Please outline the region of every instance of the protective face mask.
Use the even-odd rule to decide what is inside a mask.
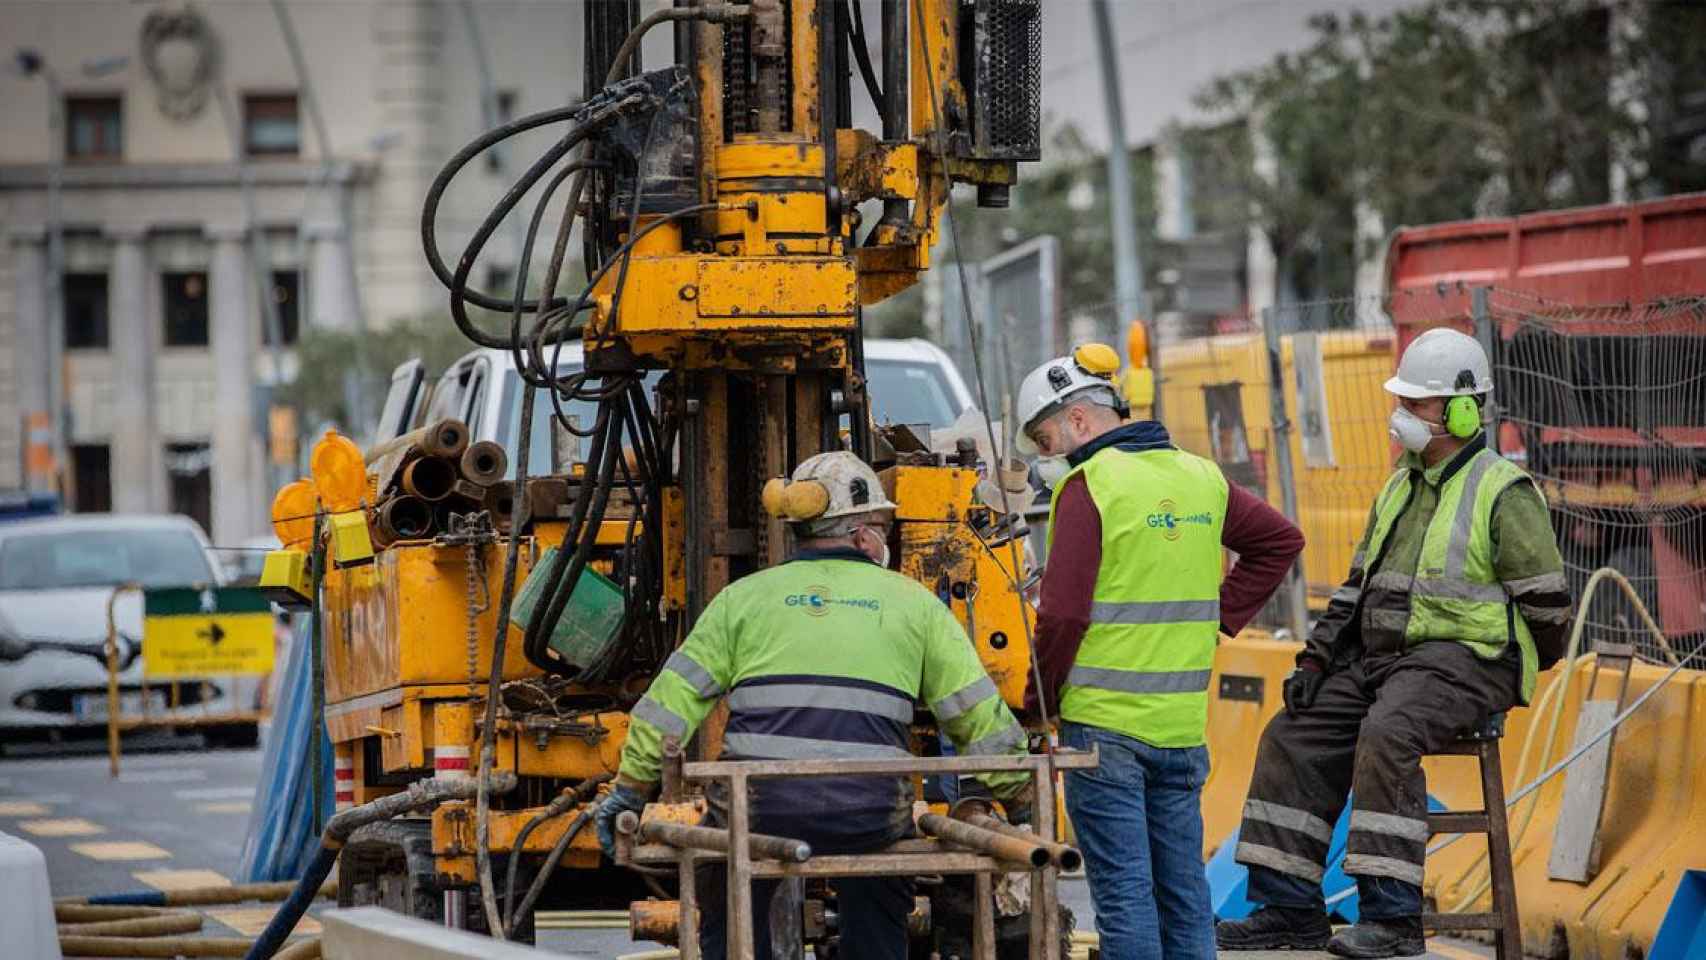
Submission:
[[[880,545],[880,558],[876,561],[879,566],[886,568],[890,567],[891,555],[890,548],[886,539],[881,537],[872,528],[866,527],[859,528],[874,536],[879,538],[878,541]]]
[[[1433,424],[1416,416],[1404,407],[1400,406],[1395,408],[1389,418],[1389,435],[1403,448],[1411,452],[1420,453],[1436,436],[1433,430]]]
[[[1035,465],[1040,479],[1048,489],[1053,489],[1070,472],[1071,468],[1065,456],[1060,455],[1036,458]]]

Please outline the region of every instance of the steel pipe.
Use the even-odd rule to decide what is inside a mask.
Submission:
[[[395,497],[381,505],[375,518],[375,526],[383,539],[390,542],[423,538],[432,532],[434,520],[433,513],[427,502],[419,498],[407,495]]]
[[[1082,867],[1082,856],[1079,851],[1068,845],[1046,840],[1020,827],[986,814],[970,813],[957,818],[973,826],[1033,843],[1047,852],[1053,864],[1063,870],[1073,871]]]
[[[1049,866],[1051,855],[1034,835],[1024,839],[986,829],[940,814],[923,814],[917,821],[920,830],[928,835],[1001,860],[1019,863],[1028,863],[1034,868]]]
[[[406,493],[431,502],[443,500],[450,495],[458,478],[454,461],[436,456],[423,456],[416,458],[407,464],[402,475],[402,487]]]
[[[467,447],[469,440],[468,428],[459,420],[446,418],[374,446],[368,450],[364,458],[370,466],[386,456],[405,452],[416,447],[423,455],[453,458],[459,457]]]
[[[678,944],[681,907],[679,900],[647,900],[631,902],[629,910],[628,925],[631,939],[637,942],[653,941],[672,946]]]
[[[643,842],[664,844],[673,847],[727,853],[730,849],[730,831],[723,829],[684,825],[657,821],[641,823],[636,815],[630,812],[618,817],[617,830],[637,836]],[[806,841],[757,833],[748,836],[748,847],[751,857],[776,860],[789,863],[804,863],[811,858],[811,847]]]
[[[493,441],[484,440],[469,445],[460,458],[461,473],[468,481],[483,487],[489,486],[503,480],[508,469],[507,453],[501,445]]]

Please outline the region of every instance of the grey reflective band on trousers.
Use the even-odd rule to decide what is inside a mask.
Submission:
[[[1333,826],[1307,811],[1257,799],[1248,799],[1243,810],[1244,819],[1262,822],[1303,834],[1324,843],[1330,843],[1333,835]]]
[[[1349,831],[1386,835],[1418,843],[1425,843],[1431,835],[1428,823],[1423,820],[1387,813],[1352,809],[1349,825]]]
[[[664,669],[677,673],[689,683],[702,698],[718,697],[724,691],[709,672],[681,650],[677,650],[669,657],[664,665]]]
[[[679,739],[686,736],[688,722],[648,695],[640,700],[631,710],[631,716],[635,719],[642,720],[653,725],[668,735]]]
[[[753,759],[882,759],[911,757],[911,753],[903,748],[885,744],[858,743],[778,735],[745,733],[726,733],[724,739],[725,750],[741,758]]]
[[[1262,866],[1315,883],[1320,883],[1324,876],[1324,866],[1320,863],[1264,845],[1240,841],[1235,852],[1235,861],[1242,864]]]
[[[869,714],[904,724],[912,722],[914,710],[910,700],[875,690],[831,684],[788,683],[784,684],[741,684],[726,697],[729,709],[735,712],[768,709],[805,708],[842,710]]]
[[[1129,671],[1080,665],[1073,665],[1066,680],[1069,685],[1094,688],[1121,693],[1144,694],[1197,693],[1208,691],[1212,670],[1196,670],[1157,672]]]
[[[1219,622],[1220,606],[1218,598],[1210,600],[1154,601],[1118,602],[1097,601],[1092,604],[1090,617],[1091,623],[1131,625],[1194,622]]]
[[[993,681],[986,673],[960,689],[931,704],[930,709],[938,721],[947,722],[961,715],[987,700],[999,694]]]
[[[1342,868],[1347,875],[1358,876],[1378,876],[1392,878],[1419,886],[1424,882],[1424,869],[1422,865],[1394,858],[1360,853],[1351,853],[1346,856]]]

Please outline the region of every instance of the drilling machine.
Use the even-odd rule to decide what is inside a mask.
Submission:
[[[491,130],[454,156],[429,193],[421,225],[429,262],[451,291],[451,315],[474,342],[508,352],[530,388],[511,462],[527,460],[534,430],[548,431],[550,451],[489,486],[420,465],[455,448],[455,422],[429,425],[370,455],[366,483],[353,512],[365,517],[379,546],[370,561],[329,566],[322,595],[325,694],[339,805],[368,802],[424,777],[464,778],[483,768],[517,775],[518,788],[480,802],[447,802],[426,818],[379,823],[350,838],[340,868],[340,903],[376,903],[453,926],[496,929],[527,939],[537,907],[617,907],[668,888],[604,861],[588,823],[599,785],[615,772],[631,706],[713,596],[732,580],[785,559],[788,531],[760,508],[763,484],[821,450],[851,448],[878,466],[897,509],[893,546],[901,568],[950,605],[1007,703],[1021,706],[1030,662],[1021,519],[1004,505],[1014,472],[995,469],[996,437],[938,454],[909,428],[871,424],[862,372],[861,310],[910,287],[927,268],[954,183],[974,185],[979,205],[1005,207],[1020,162],[1039,158],[1041,0],[882,0],[879,38],[867,36],[860,7],[842,0],[755,0],[741,4],[679,2],[640,21],[635,2],[586,3],[586,99]],[[564,132],[488,215],[452,269],[438,250],[436,206],[455,173],[488,147],[539,127]],[[567,195],[548,271],[535,298],[484,294],[467,282],[487,237],[542,182],[515,286],[520,290],[542,217],[560,185]],[[576,295],[557,295],[572,222],[579,218],[588,285]],[[639,38],[664,22],[674,29],[675,64],[641,70]],[[881,116],[881,135],[851,127],[854,65]],[[688,752],[714,759],[722,736],[716,713]],[[564,341],[581,340],[585,364],[564,374],[555,355]],[[423,510],[412,494],[434,477],[451,492]],[[470,306],[507,314],[508,330],[482,328]],[[924,753],[938,741],[922,708],[915,728]],[[920,930],[921,956],[944,949],[941,936]],[[591,420],[566,413],[573,402],[597,410]],[[936,903],[939,928],[952,909]]]

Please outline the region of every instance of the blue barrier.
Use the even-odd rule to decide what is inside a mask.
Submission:
[[[1681,878],[1648,955],[1655,960],[1706,960],[1706,870],[1687,870]]]
[[[301,875],[319,848],[318,835],[313,826],[312,771],[308,761],[311,721],[322,725],[320,760],[324,770],[322,808],[329,816],[334,807],[333,752],[321,718],[310,716],[312,709],[309,616],[299,616],[280,686],[271,729],[264,746],[262,768],[238,869],[242,882],[265,882],[293,880]]]
[[[1217,920],[1243,919],[1254,910],[1256,905],[1248,900],[1248,869],[1234,860],[1238,837],[1236,828],[1218,848],[1205,867],[1211,893],[1211,901]],[[1350,808],[1349,802],[1335,825],[1327,858],[1327,867],[1322,883],[1324,897],[1329,901],[1329,909],[1348,923],[1356,923],[1359,915],[1355,878],[1344,873],[1342,868],[1347,840]],[[1429,811],[1441,811],[1445,809],[1442,803],[1430,795],[1428,801]]]

